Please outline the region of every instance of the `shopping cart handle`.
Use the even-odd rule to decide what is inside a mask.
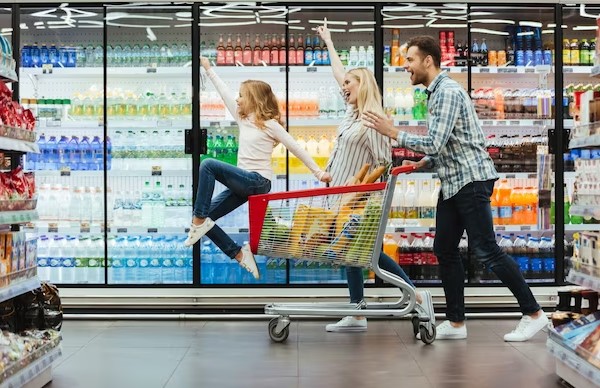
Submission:
[[[396,176],[400,174],[413,172],[413,171],[417,170],[417,167],[414,165],[407,165],[405,166],[400,166],[392,168],[391,173],[392,175],[396,175]]]

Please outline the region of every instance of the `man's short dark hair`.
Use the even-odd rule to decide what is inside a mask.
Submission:
[[[432,58],[435,66],[438,68],[441,66],[441,49],[439,44],[433,37],[429,36],[418,36],[410,39],[407,44],[407,49],[413,46],[416,46],[422,54],[425,59],[429,54]]]

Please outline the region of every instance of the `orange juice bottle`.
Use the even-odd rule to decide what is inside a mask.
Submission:
[[[509,225],[512,221],[512,210],[513,212],[512,204],[510,200],[510,196],[513,189],[507,179],[502,179],[498,185],[497,192],[497,198],[499,210],[498,212],[499,216],[499,225]]]
[[[495,185],[491,197],[491,204],[492,216],[494,225],[498,225],[499,223],[499,208],[497,196],[498,192],[497,187],[497,185]]]
[[[522,187],[515,187],[512,191],[510,197],[510,201],[513,207],[512,218],[511,224],[518,225],[525,224],[524,219],[525,208],[525,204],[524,200],[525,200],[523,189]]]
[[[524,198],[525,206],[524,211],[524,223],[534,225],[532,224],[537,224],[537,204],[538,200],[537,191],[534,187],[525,187]]]
[[[384,253],[397,262],[398,262],[397,251],[398,248],[397,243],[393,238],[393,236],[389,234],[384,235],[383,245],[383,249]]]

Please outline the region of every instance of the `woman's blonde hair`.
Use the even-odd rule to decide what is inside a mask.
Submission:
[[[360,118],[365,111],[372,111],[381,115],[384,115],[384,111],[382,105],[382,96],[373,73],[365,67],[359,67],[361,68],[350,69],[347,73],[358,81],[359,83],[356,107],[358,118]]]
[[[272,119],[283,125],[281,118],[281,113],[279,107],[278,101],[269,84],[259,80],[247,80],[241,83],[240,94],[244,100],[247,111],[242,111],[238,112],[242,119],[246,119],[251,114],[255,114],[255,123],[258,128],[265,129],[265,122]]]

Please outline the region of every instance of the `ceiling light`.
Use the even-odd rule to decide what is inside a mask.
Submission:
[[[344,21],[337,21],[327,20],[327,24],[330,25],[348,25],[348,22]],[[318,20],[310,19],[312,20],[307,21],[312,24],[324,24],[324,20]]]
[[[410,25],[382,25],[382,28],[393,29],[401,29],[399,28],[408,29],[421,28],[426,26],[423,24],[414,24]]]
[[[178,24],[174,25],[175,28],[190,27],[192,26],[192,23],[187,23],[185,24]]]
[[[542,30],[542,32],[540,33],[545,34],[553,34],[554,32],[554,30]]]
[[[595,15],[587,13],[586,8],[585,10],[586,5],[584,4],[580,4],[580,16],[582,17],[586,17],[594,19],[600,18],[600,15]]]
[[[192,14],[191,12],[183,11],[181,12],[177,12],[175,15],[176,17],[181,18],[192,18]]]
[[[61,3],[59,6],[59,8],[63,8],[68,7],[69,4],[67,3]]]
[[[476,20],[472,20],[469,22],[473,23],[492,24],[507,24],[514,25],[515,21],[504,19],[478,19]]]
[[[430,25],[428,22],[428,26],[430,27],[437,28],[466,28],[467,26],[467,24],[435,24],[431,23]]]
[[[466,9],[454,10],[447,10],[443,9],[439,12],[447,14],[465,14],[466,16]]]
[[[527,36],[534,35],[534,32],[532,31],[528,31],[524,32],[521,32],[517,33],[517,36]]]
[[[574,28],[573,26],[573,31],[585,31],[598,30],[598,26],[575,26]]]
[[[524,26],[541,28],[543,25],[543,24],[539,22],[525,21],[520,21],[519,24],[519,26]]]
[[[20,23],[20,29],[21,29],[25,30],[29,28],[28,27],[26,23]]]
[[[227,22],[207,23],[201,23],[203,22],[198,23],[199,26],[210,27],[226,27],[233,26],[250,25],[254,25],[257,23],[253,20],[251,21],[246,21],[240,22],[242,21],[232,22]]]
[[[305,27],[299,26],[289,26],[288,28],[291,30],[305,30]]]
[[[151,41],[156,41],[157,39],[156,35],[154,33],[150,27],[148,27],[146,28],[147,38]]]
[[[335,29],[329,28],[329,31],[332,32],[339,32],[343,33],[346,32],[346,29]]]
[[[495,14],[492,12],[472,12],[468,15],[473,16],[489,16]]]
[[[36,21],[38,22],[34,22],[34,26],[40,26],[44,24],[44,22],[42,21]]]
[[[354,29],[349,29],[348,32],[374,32],[374,28],[352,28]]]
[[[288,24],[284,21],[272,20],[268,20],[261,22],[264,24],[275,24],[282,25],[286,25]]]
[[[495,35],[509,36],[510,35],[508,32],[492,30],[488,29],[478,28],[471,28],[470,31],[479,33]]]
[[[288,24],[297,24],[301,23],[301,20],[297,20],[295,19],[293,20],[288,20]]]
[[[14,30],[11,28],[2,28],[1,30],[0,28],[0,32],[3,33],[10,33]]]
[[[552,23],[547,24],[547,27],[550,28],[555,28],[556,26],[556,24]]]
[[[356,26],[361,25],[374,25],[376,24],[375,21],[353,21],[351,24]]]

